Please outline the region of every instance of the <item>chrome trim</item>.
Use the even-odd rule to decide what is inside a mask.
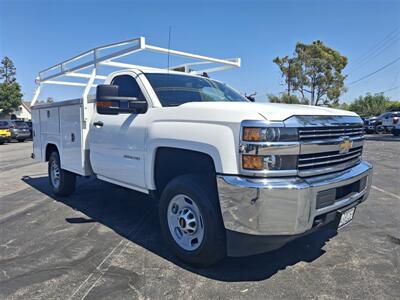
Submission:
[[[332,155],[327,155],[315,156],[307,158],[305,158],[299,157],[299,162],[306,161],[314,160],[319,159],[329,158],[340,157],[353,153],[362,153],[362,148],[361,148],[353,147],[355,148],[351,148],[348,153],[343,154],[343,153],[336,154]],[[322,154],[320,153],[314,153],[317,154]],[[352,151],[353,149],[357,149],[353,151]],[[329,153],[331,152],[327,152],[325,153]],[[336,151],[331,151],[334,152]]]
[[[339,151],[339,146],[342,141],[343,143],[343,139],[339,138],[341,139],[328,140],[314,141],[302,141],[300,144],[300,153],[298,154],[314,154],[326,152]],[[351,149],[365,145],[364,144],[364,138],[354,138],[350,137],[349,139],[354,142],[353,143],[353,147]]]
[[[303,164],[299,162],[298,166],[299,168],[303,167],[316,166],[321,165],[334,163],[349,160],[360,156],[360,153],[356,153],[353,155],[337,159],[322,161],[321,162],[307,163]],[[320,157],[317,159],[322,159],[326,157]]]
[[[241,122],[241,126],[242,128],[245,127],[285,127],[285,126],[284,122],[278,121],[257,120],[244,120]],[[241,133],[242,135],[242,131],[241,129]],[[239,137],[242,138],[242,136]]]
[[[299,130],[299,138],[300,140],[304,140],[306,138],[324,137],[328,136],[329,137],[340,137],[344,135],[349,136],[359,136],[363,134],[363,131],[357,131],[338,133],[334,133],[318,134],[306,135],[302,134]]]
[[[297,169],[287,170],[262,170],[256,171],[258,170],[252,170],[242,169],[242,167],[240,167],[240,170],[241,174],[249,176],[262,176],[275,177],[294,176],[298,175],[298,171]]]
[[[319,116],[294,116],[290,117],[284,121],[285,127],[320,127],[327,126],[331,127],[336,126],[348,126],[363,125],[362,119],[358,116],[334,116],[326,115],[328,116],[321,115]]]
[[[301,170],[298,171],[299,176],[304,177],[308,177],[313,176],[330,173],[340,171],[351,167],[361,161],[361,157],[357,157],[357,158],[350,161],[335,165],[326,167],[317,168],[313,169]]]
[[[247,142],[241,142],[239,146],[239,153],[248,154],[254,154],[265,155],[269,154],[284,155],[298,155],[300,151],[300,144],[297,142],[265,142],[261,143]]]
[[[339,131],[345,132],[352,131],[361,131],[359,130],[363,128],[359,126],[358,125],[355,127],[347,127],[346,129],[344,128],[330,128],[324,129],[302,130],[301,126],[299,129],[299,131],[308,132],[323,132],[336,131],[334,132]],[[361,132],[363,132],[362,129]]]
[[[265,178],[259,179],[220,175],[216,177],[222,215],[225,228],[231,230],[247,234],[260,235],[290,235],[299,234],[311,229],[315,217],[325,213],[339,209],[361,199],[364,201],[368,196],[371,184],[372,172],[372,166],[364,161],[346,170],[326,175],[303,178],[294,177],[277,179],[271,178]],[[336,201],[333,205],[316,210],[316,200],[318,192],[347,185],[357,181],[368,175],[366,188],[362,191],[350,194]]]

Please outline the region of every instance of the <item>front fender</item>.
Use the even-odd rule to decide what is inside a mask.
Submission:
[[[148,130],[146,155],[145,160],[145,172],[146,184],[149,189],[155,189],[154,168],[155,170],[155,158],[158,147],[166,147],[185,149],[200,152],[209,155],[213,160],[215,168],[217,173],[234,174],[238,174],[238,153],[236,149],[240,124],[226,124],[195,122],[163,121],[155,122],[150,126]]]

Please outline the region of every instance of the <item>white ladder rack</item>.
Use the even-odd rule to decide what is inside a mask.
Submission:
[[[41,89],[44,84],[49,84],[85,87],[82,96],[84,109],[83,120],[87,120],[86,111],[87,107],[88,95],[91,88],[97,86],[94,80],[104,80],[108,77],[96,73],[99,66],[108,66],[125,69],[134,68],[149,68],[147,67],[115,61],[116,60],[145,50],[170,55],[189,58],[197,61],[170,67],[169,70],[178,70],[189,73],[198,74],[215,72],[240,67],[241,63],[240,58],[225,59],[221,59],[174,50],[150,45],[146,44],[144,36],[124,41],[110,44],[98,47],[80,54],[72,58],[41,71],[36,79],[37,87],[33,98],[31,102],[31,107],[35,104],[39,96]],[[62,77],[84,78],[88,79],[87,83],[58,80]],[[195,71],[190,69],[191,66],[206,65],[209,64],[218,64],[221,66],[210,67]],[[111,53],[106,54],[102,54],[102,51],[107,49],[114,49]],[[88,73],[78,72],[89,68],[93,68],[90,74]],[[79,63],[79,61],[83,61],[85,58],[87,61]],[[71,66],[72,62],[76,65]],[[124,49],[115,49],[125,47]]]

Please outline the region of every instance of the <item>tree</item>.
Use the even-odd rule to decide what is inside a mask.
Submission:
[[[48,97],[46,101],[46,103],[54,103],[54,98],[52,97]]]
[[[313,105],[330,104],[338,103],[339,96],[345,91],[344,82],[346,76],[341,73],[347,64],[347,58],[343,56],[337,51],[324,45],[321,41],[315,41],[311,44],[296,43],[295,54],[291,59],[287,56],[282,58],[277,57],[272,61],[277,64],[281,71],[287,85],[288,96],[292,90],[298,92],[301,96],[303,102],[308,101]]]
[[[16,69],[12,61],[6,56],[2,59],[1,64],[2,65],[0,68],[0,79],[4,79],[4,82],[7,83],[11,83],[15,81]]]
[[[16,76],[16,69],[12,61],[8,57],[4,57],[1,62],[0,73],[0,79],[3,79],[3,81],[0,85],[0,109],[3,114],[9,114],[21,105],[22,101],[22,95],[20,85],[16,81],[15,74]]]
[[[400,111],[400,101],[391,101],[386,104],[386,111]]]
[[[270,103],[275,103],[294,104],[308,104],[303,102],[295,95],[283,94],[279,96],[278,96],[270,94],[267,96]]]
[[[290,96],[292,91],[292,83],[295,76],[296,68],[294,59],[287,56],[286,56],[282,58],[276,58],[272,61],[278,65],[282,73],[282,77],[284,78],[286,86],[287,95]]]
[[[353,111],[363,117],[377,116],[387,111],[389,106],[391,102],[389,98],[385,97],[383,93],[373,95],[368,93],[366,96],[360,96],[353,102],[349,106],[349,110]]]
[[[15,82],[11,83],[1,83],[0,86],[0,109],[3,115],[4,114],[8,114],[12,112],[21,105],[22,100],[22,95],[19,84]]]
[[[348,103],[342,102],[344,103],[337,103],[329,104],[328,107],[330,108],[339,109],[346,110],[350,110],[349,107],[350,105]]]

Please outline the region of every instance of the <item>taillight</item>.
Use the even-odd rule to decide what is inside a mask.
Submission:
[[[399,118],[398,117],[394,117],[396,118],[393,118],[393,124],[397,124],[399,122]]]

